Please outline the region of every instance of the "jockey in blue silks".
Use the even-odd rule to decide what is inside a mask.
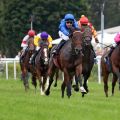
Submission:
[[[59,51],[66,42],[68,39],[69,41],[70,29],[71,25],[72,27],[80,29],[79,28],[78,23],[77,22],[72,14],[66,14],[64,18],[64,19],[61,20],[59,27],[59,35],[62,40],[58,45],[57,47],[53,52],[53,54],[58,54],[59,52]]]

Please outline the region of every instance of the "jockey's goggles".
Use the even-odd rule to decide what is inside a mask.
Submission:
[[[73,21],[66,21],[66,24],[73,24]]]

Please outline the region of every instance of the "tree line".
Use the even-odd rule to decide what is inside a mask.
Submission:
[[[30,28],[30,20],[31,16],[34,16],[33,27],[37,33],[43,31],[47,31],[53,38],[54,39],[59,37],[58,34],[58,27],[60,23],[60,21],[64,16],[67,13],[73,13],[77,21],[83,13],[84,14],[85,14],[93,24],[97,30],[100,30],[101,21],[100,17],[101,11],[101,5],[105,2],[104,12],[105,18],[105,28],[116,26],[120,24],[119,17],[120,19],[120,4],[119,0],[68,0],[0,0],[0,47],[0,51],[1,51],[9,57],[14,57],[21,48],[20,46],[21,44],[22,39],[27,33],[27,32]]]

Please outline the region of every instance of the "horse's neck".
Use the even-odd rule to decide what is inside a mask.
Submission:
[[[72,41],[70,40],[69,39],[61,49],[61,52],[68,54],[72,51]]]
[[[114,53],[117,53],[120,57],[120,44],[118,44],[114,51],[116,52]]]
[[[83,52],[84,56],[88,58],[89,56],[90,58],[91,52],[91,45],[85,46],[84,44],[83,48]]]
[[[67,59],[71,61],[72,62],[74,62],[76,58],[77,59],[81,56],[79,55],[75,55],[75,54],[72,47],[72,41],[70,40],[68,41],[67,42],[63,47],[61,50],[60,54],[63,54],[65,59],[67,60]]]

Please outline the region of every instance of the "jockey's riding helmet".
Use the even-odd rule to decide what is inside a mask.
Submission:
[[[75,18],[74,17],[72,14],[66,14],[64,18],[66,22],[67,21],[69,20],[74,21]]]
[[[35,35],[35,31],[33,30],[29,30],[28,33],[29,36],[32,37]]]
[[[42,40],[43,39],[47,39],[48,37],[48,33],[46,32],[42,32],[40,36]]]
[[[80,23],[83,24],[88,24],[89,22],[88,18],[85,16],[84,16],[80,18]]]

